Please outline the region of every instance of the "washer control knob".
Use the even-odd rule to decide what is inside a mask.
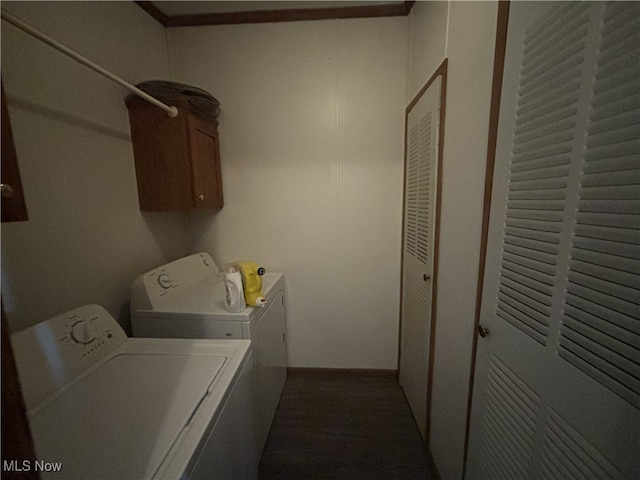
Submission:
[[[83,344],[87,344],[91,342],[96,339],[97,335],[96,328],[88,321],[84,320],[80,320],[72,325],[71,330],[71,336],[73,340],[77,343]]]
[[[162,288],[167,289],[171,287],[172,285],[172,281],[170,277],[166,274],[160,274],[157,279],[159,284]]]

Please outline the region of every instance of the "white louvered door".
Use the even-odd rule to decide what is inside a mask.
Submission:
[[[511,2],[481,320],[489,335],[479,339],[466,473],[466,479],[527,479],[640,478],[640,2],[571,2],[547,3]]]
[[[403,276],[399,379],[422,435],[425,439],[427,420],[426,416],[431,322],[431,315],[435,212],[438,136],[440,117],[440,99],[442,78],[438,75],[407,114],[404,231]]]

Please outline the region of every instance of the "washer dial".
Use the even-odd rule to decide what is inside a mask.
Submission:
[[[83,320],[79,320],[72,325],[70,334],[72,339],[77,343],[82,344],[87,344],[95,340],[97,336],[97,332],[95,328],[89,321]]]
[[[168,275],[163,273],[159,275],[157,279],[159,284],[162,288],[167,289],[171,287],[173,283],[171,279]]]

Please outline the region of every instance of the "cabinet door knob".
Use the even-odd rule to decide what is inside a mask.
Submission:
[[[199,196],[198,194],[198,199],[200,200],[204,200],[204,196],[205,195],[201,194]]]
[[[11,197],[14,193],[14,189],[8,184],[0,184],[0,193],[2,197]]]
[[[489,328],[479,325],[478,328],[478,332],[481,337],[484,338],[489,334]]]

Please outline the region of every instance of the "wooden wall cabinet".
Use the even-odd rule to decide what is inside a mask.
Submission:
[[[176,117],[170,117],[162,110],[137,97],[129,97],[126,101],[129,112],[138,190],[140,209],[146,211],[190,210],[196,208],[221,208],[223,204],[222,180],[220,166],[217,121],[199,113],[190,107],[187,102],[170,102],[180,111]]]
[[[10,121],[8,109],[3,84],[1,90],[1,104],[2,109],[1,126],[2,143],[1,147],[1,166],[0,170],[1,174],[1,222],[28,221],[28,216],[24,192],[22,185]]]

